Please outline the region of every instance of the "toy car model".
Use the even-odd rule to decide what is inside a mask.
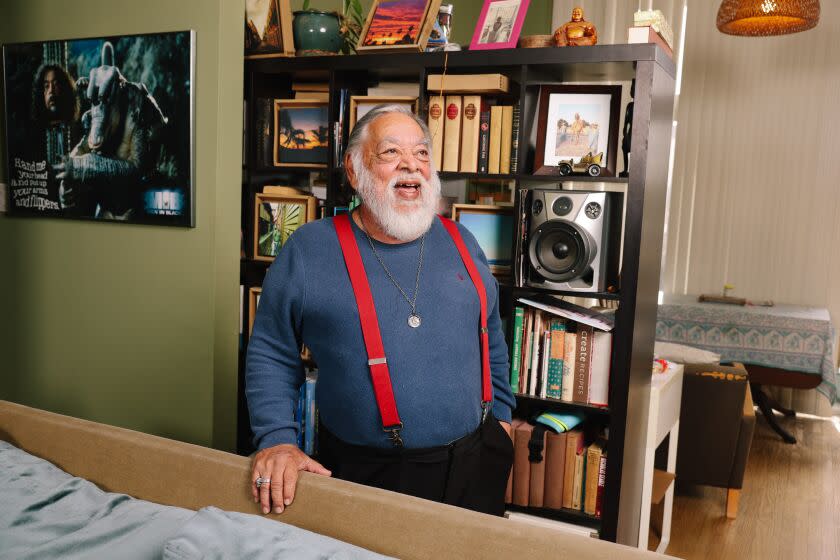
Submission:
[[[566,160],[561,160],[558,164],[558,171],[561,176],[565,176],[574,173],[585,173],[593,177],[601,175],[601,164],[603,156],[603,151],[594,156],[590,151],[577,162],[572,159]]]

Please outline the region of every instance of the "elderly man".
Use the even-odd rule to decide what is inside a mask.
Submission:
[[[252,429],[259,450],[253,459],[253,495],[264,513],[281,511],[293,501],[299,471],[304,470],[495,514],[503,513],[504,492],[512,460],[509,422],[514,401],[508,381],[508,357],[499,319],[498,287],[475,239],[463,227],[435,215],[441,186],[431,160],[429,132],[422,120],[400,106],[378,106],[358,121],[350,137],[345,156],[346,177],[364,202],[355,213],[304,225],[291,236],[267,273],[248,351],[246,386]],[[299,353],[305,343],[318,365],[319,463],[298,450],[293,412],[304,373]]]

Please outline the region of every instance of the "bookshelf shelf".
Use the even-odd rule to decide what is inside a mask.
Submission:
[[[270,134],[265,133],[265,100],[294,98],[292,86],[295,82],[314,81],[329,84],[329,131],[335,131],[347,109],[341,105],[351,95],[364,95],[385,81],[417,84],[419,115],[427,119],[429,96],[438,93],[426,90],[427,75],[501,73],[509,79],[510,93],[493,96],[519,108],[521,119],[515,144],[519,173],[500,175],[469,173],[441,173],[441,181],[512,182],[517,220],[529,219],[520,202],[536,187],[563,184],[562,190],[620,191],[624,202],[621,242],[621,289],[619,293],[603,292],[589,293],[523,286],[522,278],[502,279],[501,311],[512,321],[517,297],[545,293],[617,301],[610,367],[608,408],[517,395],[517,410],[529,414],[540,410],[581,411],[592,424],[609,429],[602,520],[575,511],[525,507],[520,511],[598,529],[600,538],[634,546],[638,540],[644,476],[644,428],[648,415],[651,365],[661,253],[675,74],[675,63],[656,44],[604,45],[571,49],[542,48],[475,51],[249,59],[245,61],[246,130],[248,160],[244,169],[242,223],[246,253],[253,244],[253,196],[266,184],[309,186],[310,168],[276,168],[270,165]],[[535,157],[539,84],[569,83],[621,84],[626,92],[636,79],[632,132],[633,174],[630,178],[545,175],[530,174]],[[337,159],[336,141],[347,142],[346,125],[341,135],[331,137],[327,180],[326,215],[349,200]],[[244,258],[239,268],[245,289],[261,285],[270,263]],[[250,433],[246,414],[239,414],[239,452],[249,453]],[[523,245],[512,239],[514,263],[521,263]],[[243,389],[244,367],[240,364],[240,410],[246,410]],[[520,221],[515,231],[529,231]]]
[[[580,511],[566,508],[556,509],[525,506],[520,506],[509,504],[507,506],[508,510],[536,515],[550,519],[572,523],[585,526],[593,529],[599,531],[601,527],[602,523],[601,519],[584,513]]]

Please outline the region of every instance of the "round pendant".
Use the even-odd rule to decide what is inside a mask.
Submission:
[[[410,327],[415,328],[419,327],[421,323],[421,320],[419,316],[415,314],[411,314],[408,319],[408,323]]]

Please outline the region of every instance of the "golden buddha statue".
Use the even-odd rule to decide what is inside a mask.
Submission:
[[[568,22],[559,27],[554,33],[554,42],[556,46],[580,46],[595,45],[597,42],[597,31],[594,25],[584,19],[583,9],[579,7],[575,7],[572,11],[571,21]]]

